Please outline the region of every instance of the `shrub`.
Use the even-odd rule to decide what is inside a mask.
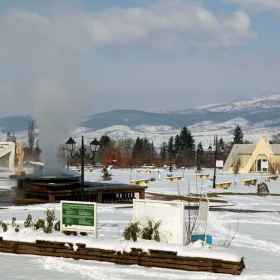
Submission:
[[[60,221],[57,221],[54,225],[54,230],[56,231],[60,231]]]
[[[142,238],[145,239],[150,240],[154,240],[158,242],[160,241],[159,230],[158,230],[160,225],[162,221],[160,220],[154,224],[151,218],[147,218],[147,226],[143,227],[142,232]]]
[[[0,221],[0,225],[1,225],[4,232],[6,232],[8,228],[7,225],[8,224],[6,224],[2,221]]]
[[[49,209],[48,207],[47,211],[43,212],[46,214],[46,222],[47,224],[45,228],[44,226],[44,232],[46,233],[50,233],[52,232],[55,219],[55,209]]]
[[[134,222],[136,223],[130,223],[128,227],[126,227],[124,231],[122,236],[126,239],[124,240],[131,240],[131,238],[134,242],[137,241],[137,236],[140,231],[139,222]]]
[[[24,223],[24,226],[27,227],[34,227],[34,223],[32,219],[32,215],[30,214],[29,213]]]
[[[43,229],[44,231],[45,227],[45,220],[44,222],[43,218],[39,218],[34,224],[34,227],[36,230]]]
[[[263,182],[257,185],[257,195],[262,196],[267,196],[269,194],[269,190],[267,184]]]
[[[16,217],[13,217],[12,220],[12,226],[15,227],[15,231],[18,232],[19,232],[20,226],[16,224]]]
[[[239,218],[238,221],[237,227],[234,233],[232,235],[231,230],[230,228],[227,236],[223,244],[221,244],[221,246],[226,247],[231,247],[238,231],[239,225]]]
[[[269,172],[273,175],[275,175],[279,173],[280,171],[280,162],[277,160],[273,161],[270,161],[269,168]]]
[[[127,240],[131,240],[132,239],[135,243],[139,234],[143,239],[150,240],[154,240],[158,242],[160,241],[160,238],[159,227],[162,221],[155,222],[150,218],[148,217],[146,218],[147,224],[145,225],[140,224],[140,222],[130,223],[128,227],[126,228],[125,229],[122,236]]]

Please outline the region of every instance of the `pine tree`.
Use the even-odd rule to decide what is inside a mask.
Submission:
[[[188,165],[191,159],[193,159],[195,156],[195,142],[191,133],[186,127],[185,125],[181,130],[180,136],[181,142],[182,158],[183,164]]]
[[[182,151],[181,147],[182,147],[180,136],[178,134],[175,136],[174,143],[174,151],[175,161],[176,165],[180,164],[182,161]]]
[[[203,147],[201,142],[197,145],[196,156],[197,172],[201,172],[202,170],[201,165],[199,160],[199,156],[203,155],[204,153]]]
[[[243,138],[244,136],[242,131],[239,125],[238,124],[234,130],[233,137],[234,135],[233,144],[242,144],[244,142]]]
[[[167,156],[167,146],[166,142],[162,142],[160,149],[160,156],[161,160],[166,160]]]
[[[174,154],[174,142],[173,137],[172,135],[169,139],[167,147],[167,151],[169,158],[169,171],[172,172],[171,163],[172,165],[172,157]]]
[[[100,177],[104,180],[102,181],[108,181],[112,180],[112,174],[108,172],[108,170],[106,166],[103,166],[102,171],[101,169],[102,176]]]
[[[195,142],[191,133],[186,127],[185,125],[181,130],[180,137],[181,141],[182,149],[185,150],[187,149],[191,151],[195,151]]]
[[[197,146],[197,155],[203,155],[204,153],[203,147],[201,141]]]
[[[220,138],[218,142],[218,147],[220,148],[225,146],[225,142],[224,142],[223,138]]]

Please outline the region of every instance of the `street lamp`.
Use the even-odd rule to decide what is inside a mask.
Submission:
[[[86,148],[84,146],[84,139],[82,135],[82,142],[81,147],[79,150],[79,152],[77,151],[74,153],[76,142],[70,137],[66,143],[67,150],[69,151],[72,158],[77,159],[81,158],[81,201],[84,201],[84,160],[85,158],[89,160],[93,159],[95,157],[95,153],[97,152],[100,147],[100,144],[96,139],[94,140],[90,143],[90,147],[91,153],[88,153]]]
[[[218,135],[214,136],[214,142],[215,148],[214,155],[215,153],[214,162],[214,168],[213,183],[213,188],[215,188],[216,174],[216,163],[218,148],[218,136],[216,136]],[[211,143],[208,149],[209,152],[212,152],[212,148]],[[220,147],[220,152],[223,153],[224,151],[224,147],[222,147],[224,146]]]
[[[201,143],[197,145],[196,156],[196,166],[197,168],[196,172],[201,172],[202,168],[201,170],[201,166],[199,162],[199,155],[202,155],[203,153],[203,149]]]

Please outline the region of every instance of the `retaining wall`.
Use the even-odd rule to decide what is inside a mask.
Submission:
[[[25,254],[59,257],[67,258],[80,259],[100,261],[126,265],[138,265],[148,267],[157,267],[175,269],[190,271],[200,271],[240,275],[245,266],[242,258],[240,262],[232,262],[214,259],[186,257],[177,256],[177,252],[162,251],[156,250],[149,250],[149,253],[141,251],[143,249],[133,248],[130,253],[122,252],[117,252],[112,250],[108,250],[93,248],[86,248],[85,244],[79,243],[75,244],[64,242],[57,242],[40,240],[36,240],[36,243],[32,243],[15,241],[7,241],[0,237],[0,252],[6,253]]]

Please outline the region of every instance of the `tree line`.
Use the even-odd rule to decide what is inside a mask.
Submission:
[[[209,168],[214,166],[214,153],[204,149],[200,141],[197,145],[190,130],[185,125],[181,130],[179,134],[172,136],[164,141],[156,148],[153,142],[146,137],[143,138],[137,137],[136,140],[132,138],[114,139],[107,135],[102,136],[99,140],[101,147],[93,160],[85,160],[85,164],[93,164],[98,162],[107,165],[112,164],[111,160],[118,162],[120,167],[126,167],[141,166],[145,165],[149,166],[153,165],[157,167],[168,166],[174,165],[179,168],[182,167],[205,167]],[[41,151],[39,145],[39,139],[35,140],[35,134],[34,121],[30,119],[27,134],[27,144],[24,148],[25,153],[24,160],[30,160],[39,161]],[[242,130],[238,124],[233,132],[233,141],[228,143],[224,142],[223,138],[217,139],[217,143],[212,144],[218,148],[224,147],[224,153],[218,153],[218,158],[225,161],[233,145],[235,144],[250,143],[244,137]],[[70,165],[75,165],[80,163],[79,159],[76,160],[69,157],[65,145],[62,144],[57,146],[57,155],[58,161],[66,162]],[[9,132],[6,141],[10,142],[12,141],[16,143],[16,139],[15,135]]]

